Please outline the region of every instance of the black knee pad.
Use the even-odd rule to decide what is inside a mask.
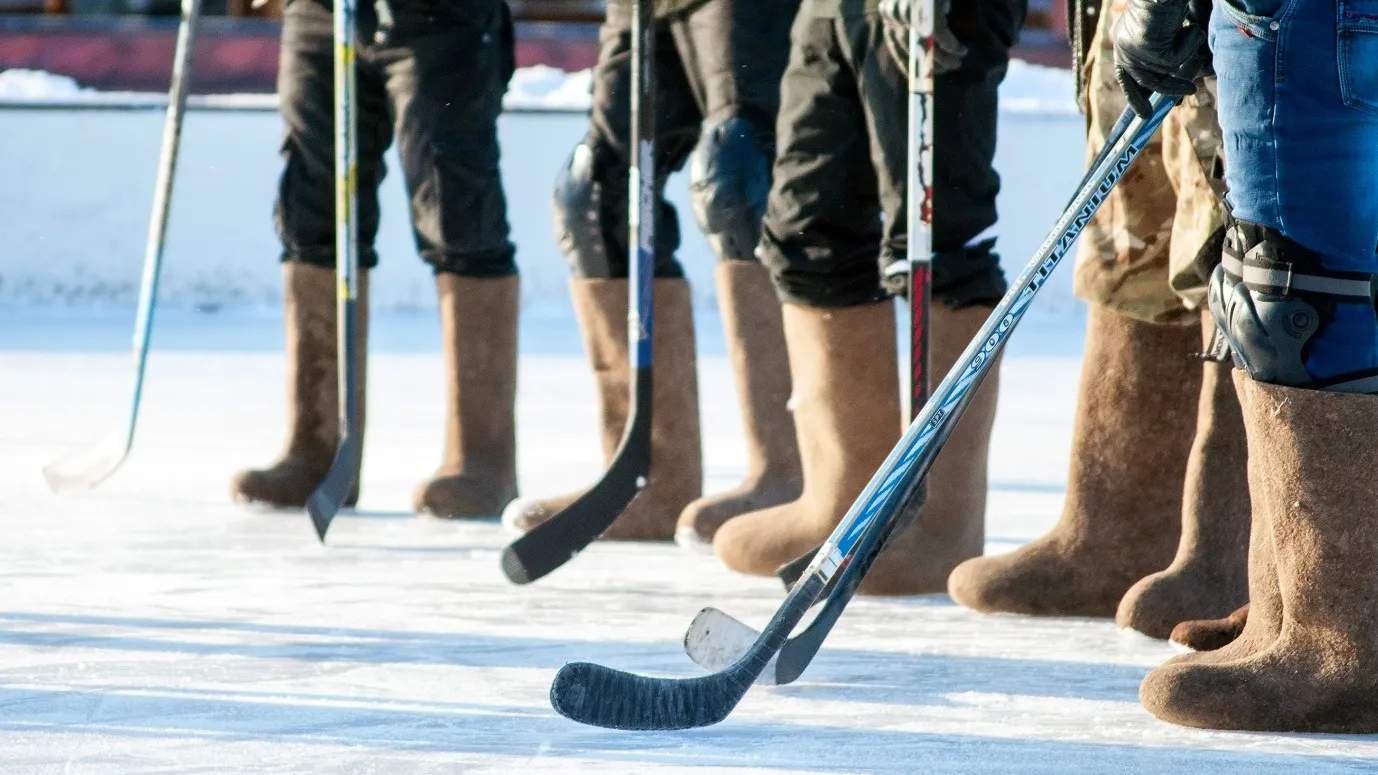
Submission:
[[[1207,299],[1212,314],[1237,367],[1246,370],[1254,380],[1271,384],[1348,392],[1370,392],[1374,374],[1355,375],[1354,385],[1348,378],[1328,384],[1317,384],[1306,368],[1311,340],[1332,322],[1338,304],[1373,304],[1375,274],[1324,270],[1320,256],[1272,228],[1228,217],[1221,262],[1212,272]]]
[[[754,260],[754,251],[761,234],[761,225],[771,185],[771,150],[768,139],[770,133],[745,117],[733,116],[705,127],[690,159],[690,188],[695,215],[711,246],[721,260]]]
[[[1009,287],[999,263],[999,255],[993,251],[996,240],[992,238],[954,251],[939,252],[933,256],[931,290],[933,299],[954,310],[977,305],[994,307],[1001,299]],[[907,261],[890,259],[882,269],[882,284],[891,295],[906,296],[909,288]]]
[[[576,277],[591,278],[611,277],[610,249],[603,231],[601,212],[605,195],[604,186],[595,177],[595,148],[587,141],[576,146],[567,164],[558,174],[554,191],[554,231],[561,251],[567,258]]]

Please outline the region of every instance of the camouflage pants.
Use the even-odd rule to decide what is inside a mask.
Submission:
[[[1148,323],[1197,324],[1206,286],[1194,267],[1197,256],[1214,242],[1223,219],[1223,206],[1215,190],[1223,176],[1221,157],[1221,131],[1217,121],[1214,77],[1198,82],[1198,91],[1170,114],[1159,133],[1104,204],[1081,237],[1074,279],[1074,291],[1079,298],[1106,306],[1122,314]],[[1085,109],[1088,119],[1088,160],[1097,153],[1127,104],[1115,79],[1111,32],[1124,7],[1124,0],[1106,0],[1085,66]]]

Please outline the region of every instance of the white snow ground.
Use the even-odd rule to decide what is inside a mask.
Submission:
[[[119,412],[128,356],[104,344],[127,318],[108,314],[46,325],[26,313],[0,314],[0,469],[7,472],[0,500],[0,770],[6,773],[440,773],[467,772],[651,773],[695,771],[770,773],[1159,773],[1360,772],[1378,768],[1378,746],[1372,739],[1214,733],[1175,728],[1152,719],[1136,702],[1138,680],[1172,651],[1105,622],[978,616],[941,597],[854,603],[804,680],[791,687],[752,690],[735,714],[718,727],[682,733],[634,734],[584,728],[555,715],[546,692],[554,671],[567,660],[589,660],[665,675],[696,675],[678,642],[699,607],[714,604],[760,625],[782,596],[772,581],[736,577],[671,545],[597,545],[540,584],[514,589],[497,571],[498,551],[509,537],[493,523],[450,523],[408,515],[409,491],[437,462],[441,423],[441,368],[433,343],[431,315],[382,315],[370,367],[371,404],[361,508],[337,521],[327,546],[318,546],[305,515],[247,510],[226,502],[226,481],[234,468],[272,458],[284,420],[276,321],[263,315],[173,313],[162,324],[170,333],[152,360],[139,445],[125,469],[91,495],[60,499],[46,493],[37,469],[48,458],[90,442]],[[1076,369],[1076,330],[1044,318],[1021,332],[1005,368],[992,471],[989,551],[1005,549],[1042,532],[1055,518],[1062,498]],[[592,387],[569,325],[532,319],[525,325],[520,398],[522,483],[527,494],[550,493],[577,486],[598,474]],[[709,488],[728,486],[744,469],[738,422],[725,358],[709,354],[701,368]],[[705,314],[699,331],[708,351],[721,350],[717,321]]]
[[[752,690],[732,718],[712,729],[662,734],[617,733],[581,727],[554,715],[545,696],[553,672],[567,660],[590,660],[664,675],[696,675],[678,642],[693,614],[709,603],[761,625],[782,596],[772,581],[740,578],[670,545],[597,545],[540,584],[514,589],[497,572],[497,554],[508,538],[495,523],[453,524],[409,515],[410,490],[437,462],[442,414],[441,368],[425,273],[410,256],[396,176],[385,190],[384,265],[377,273],[362,508],[341,518],[322,548],[303,514],[250,511],[227,502],[226,481],[237,467],[271,460],[281,442],[283,369],[269,225],[277,120],[269,114],[192,114],[160,312],[140,434],[128,466],[90,495],[56,499],[42,485],[40,465],[95,440],[123,410],[129,319],[157,140],[157,113],[7,111],[0,120],[0,198],[0,452],[0,773],[674,773],[1158,773],[1361,772],[1378,770],[1378,743],[1371,738],[1212,733],[1175,728],[1153,720],[1136,702],[1138,680],[1172,651],[1105,622],[977,616],[940,597],[854,603],[803,681],[791,687]],[[526,282],[520,405],[521,478],[526,494],[556,493],[589,482],[598,472],[593,392],[562,292],[564,272],[548,236],[548,180],[583,128],[576,115],[504,118],[504,167]],[[993,450],[988,551],[1003,551],[1043,532],[1056,518],[1063,497],[1081,332],[1064,267],[1012,343]],[[1011,273],[1027,258],[1078,175],[1080,119],[1039,103],[1047,83],[1002,114],[1002,244]],[[708,489],[729,487],[744,470],[744,450],[701,240],[686,222],[686,266],[697,286]]]

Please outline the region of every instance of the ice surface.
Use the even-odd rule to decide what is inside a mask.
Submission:
[[[1175,728],[1153,720],[1136,702],[1137,682],[1172,650],[1097,621],[980,617],[938,597],[854,603],[807,675],[792,687],[755,689],[723,725],[686,733],[630,734],[584,728],[555,716],[545,697],[553,672],[567,660],[589,660],[662,675],[695,675],[678,642],[695,611],[712,603],[759,627],[782,596],[775,580],[740,578],[672,545],[598,545],[539,584],[515,589],[498,573],[498,551],[508,538],[495,523],[450,523],[408,515],[411,488],[438,462],[442,421],[442,372],[431,313],[378,315],[370,372],[369,425],[361,507],[338,520],[327,546],[318,545],[305,514],[253,511],[226,501],[229,473],[277,453],[284,418],[278,320],[239,313],[165,315],[150,366],[144,420],[128,466],[91,495],[59,499],[45,492],[38,467],[53,456],[97,439],[119,413],[128,370],[126,312],[58,318],[0,311],[0,537],[0,773],[21,773],[592,773],[1160,773],[1363,772],[1378,767],[1378,745],[1369,738],[1212,733]],[[1006,548],[1041,532],[1054,520],[1063,496],[1079,332],[1035,321],[1017,335],[1005,368],[991,476],[990,550]],[[535,496],[581,485],[598,472],[593,390],[571,325],[532,318],[525,323],[519,409],[522,489]],[[709,488],[727,487],[745,468],[727,360],[711,354],[700,364]],[[706,313],[699,328],[706,351],[721,352],[719,325]]]

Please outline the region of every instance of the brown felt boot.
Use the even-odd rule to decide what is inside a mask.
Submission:
[[[729,569],[765,577],[826,539],[889,453],[899,436],[896,349],[893,304],[889,301],[853,307],[820,308],[783,304],[785,334],[792,378],[794,415],[804,481],[801,497],[792,502],[735,517],[724,524],[713,539],[714,550]]]
[[[655,279],[654,284],[653,367],[651,467],[646,485],[601,538],[612,540],[671,540],[678,516],[689,503],[702,495],[702,461],[692,306],[689,285],[684,279]],[[628,419],[630,370],[627,347],[628,283],[626,279],[572,279],[571,292],[601,400],[602,436],[605,464],[611,461]],[[583,491],[551,498],[514,500],[503,512],[503,524],[524,533],[545,521],[581,496]]]
[[[1156,716],[1172,723],[1203,728],[1279,732],[1378,733],[1378,560],[1378,495],[1371,474],[1378,466],[1378,397],[1314,391],[1257,383],[1236,372],[1248,435],[1251,492],[1255,509],[1266,512],[1273,546],[1282,615],[1280,632],[1272,644],[1247,656],[1227,661],[1177,662],[1149,673],[1140,689],[1141,702]]]
[[[1168,568],[1136,582],[1120,603],[1116,617],[1117,624],[1155,638],[1167,639],[1180,622],[1224,617],[1248,600],[1248,550],[1250,514],[1247,473],[1247,448],[1242,419],[1228,363],[1204,362],[1195,436],[1187,463],[1181,522],[1182,535],[1175,559]],[[1217,328],[1209,311],[1203,313],[1203,335],[1208,346]]]
[[[330,467],[338,444],[339,429],[336,271],[295,261],[283,263],[289,422],[289,435],[281,458],[266,469],[246,469],[235,474],[230,487],[232,499],[263,504],[277,508],[302,508]],[[363,430],[368,316],[367,271],[360,273],[357,304],[358,322],[359,428]],[[343,505],[352,507],[357,503],[359,486],[357,481]]]
[[[1235,641],[1243,632],[1247,624],[1250,604],[1246,603],[1224,618],[1201,620],[1192,620],[1181,622],[1173,629],[1169,639],[1174,644],[1199,652],[1217,651]]]
[[[1180,536],[1183,479],[1194,430],[1201,371],[1190,355],[1199,349],[1197,328],[1147,324],[1092,304],[1090,310],[1067,493],[1060,521],[1048,534],[1009,554],[968,560],[955,569],[948,580],[948,591],[957,602],[975,610],[1049,616],[1113,617],[1124,593],[1138,580],[1171,564]]]
[[[517,495],[516,465],[515,402],[517,371],[517,330],[520,280],[515,276],[488,278],[463,277],[449,273],[436,274],[448,390],[446,434],[442,462],[434,477],[418,486],[412,502],[416,512],[451,518],[497,516]]]
[[[996,362],[935,461],[928,477],[926,502],[917,520],[889,540],[857,591],[864,595],[913,595],[945,592],[949,574],[961,562],[983,554],[989,444],[996,409],[1000,365]],[[938,302],[931,309],[931,373],[934,384],[944,378],[992,312],[990,307],[974,306],[955,311]]]
[[[735,376],[748,453],[747,477],[733,490],[697,499],[679,515],[675,541],[686,548],[711,552],[711,542],[718,528],[731,517],[795,500],[803,488],[794,422],[788,407],[791,387],[780,305],[767,270],[756,262],[732,260],[720,263],[715,272],[725,337]]]

